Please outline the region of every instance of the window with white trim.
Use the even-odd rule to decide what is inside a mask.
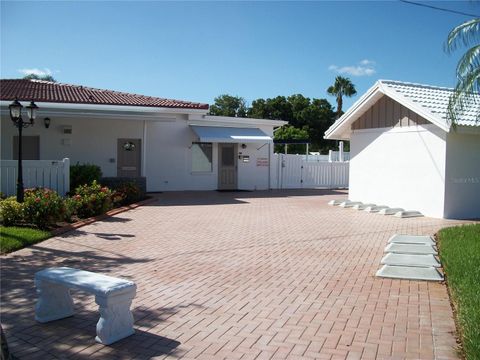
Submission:
[[[212,147],[212,143],[193,143],[191,148],[192,160],[192,172],[213,172],[212,161],[212,154],[213,152]]]

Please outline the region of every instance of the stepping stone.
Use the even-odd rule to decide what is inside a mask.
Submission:
[[[372,207],[377,205],[373,204],[358,204],[354,206],[353,205],[353,209],[358,210],[364,210],[368,207]]]
[[[383,257],[380,264],[390,265],[405,266],[430,267],[439,267],[441,266],[437,259],[431,254],[427,255],[407,254],[389,253]]]
[[[396,234],[391,237],[388,241],[388,243],[395,243],[412,244],[416,244],[435,245],[435,241],[433,240],[431,236],[422,236],[406,235],[402,235]]]
[[[437,255],[437,252],[432,246],[423,244],[409,244],[393,243],[389,243],[385,248],[384,252],[394,253],[411,254],[430,254]]]
[[[343,200],[332,200],[328,202],[328,205],[335,206],[339,205],[343,202],[345,201]]]
[[[376,276],[379,277],[414,280],[441,281],[445,278],[443,276],[435,267],[411,267],[403,266],[385,265],[377,271]]]
[[[419,217],[423,217],[424,215],[418,211],[400,211],[394,214],[395,217],[404,218]]]
[[[404,209],[402,208],[386,208],[379,211],[379,214],[384,215],[393,215],[399,212],[404,211]]]
[[[340,207],[346,208],[350,208],[356,205],[359,205],[363,203],[359,202],[355,202],[349,201],[345,201],[340,204]]]
[[[370,206],[366,207],[364,211],[371,213],[375,213],[380,211],[380,210],[388,208],[388,206],[381,205],[379,206]]]

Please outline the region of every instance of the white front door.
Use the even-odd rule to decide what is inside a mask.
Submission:
[[[237,190],[237,144],[218,144],[218,151],[219,157],[218,162],[219,166],[218,171],[219,176],[218,183],[218,190]]]

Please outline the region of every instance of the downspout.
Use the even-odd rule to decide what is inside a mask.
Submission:
[[[141,173],[143,177],[146,177],[146,143],[147,127],[147,123],[145,119],[143,122],[143,137],[142,156],[142,165]]]
[[[271,190],[271,169],[272,171],[271,164],[271,144],[269,141],[268,146],[268,162],[269,166],[268,177],[268,190]]]

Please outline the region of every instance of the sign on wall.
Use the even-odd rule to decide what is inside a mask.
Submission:
[[[261,158],[257,158],[256,165],[257,167],[261,166],[265,166],[267,167],[269,166],[269,162],[268,158],[260,157]]]

